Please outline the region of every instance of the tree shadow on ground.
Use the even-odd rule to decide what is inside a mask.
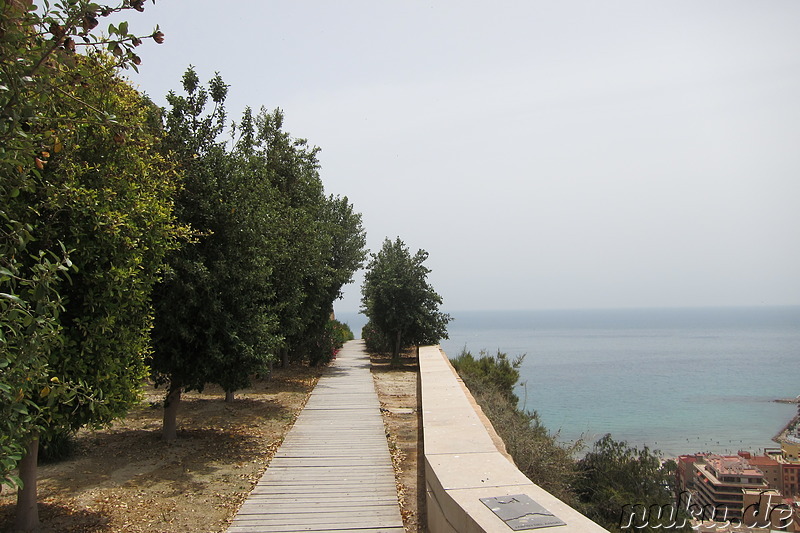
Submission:
[[[69,506],[54,504],[45,502],[39,504],[39,514],[42,526],[36,533],[92,533],[104,531],[108,531],[109,520],[107,514],[102,511],[86,509],[77,510]],[[15,515],[15,505],[11,504],[0,505],[0,526],[4,532],[11,532]]]
[[[254,381],[251,389],[247,389],[241,392],[247,392],[252,391],[256,393],[263,392],[267,393],[274,392],[307,392],[309,387],[309,381],[318,378],[326,367],[326,365],[321,365],[313,367],[303,364],[292,364],[288,369],[280,368],[274,368],[270,376],[264,377]]]
[[[376,372],[399,371],[418,372],[419,368],[419,363],[416,347],[405,350],[400,354],[399,363],[392,363],[392,358],[390,353],[369,353],[370,357],[371,371]]]
[[[277,448],[286,430],[292,423],[320,370],[305,368],[278,369],[273,380],[257,380],[232,402],[224,402],[222,391],[209,387],[201,394],[195,392],[184,395],[178,414],[178,439],[170,444],[161,439],[163,404],[156,394],[147,394],[147,402],[131,410],[126,418],[98,431],[81,430],[75,438],[74,455],[64,460],[40,465],[38,478],[40,515],[43,532],[150,531],[203,531],[203,523],[192,529],[197,517],[192,514],[209,505],[207,519],[219,522],[228,508],[238,505],[239,498],[250,490]],[[0,496],[0,531],[11,531],[15,512],[15,492],[5,488]],[[188,526],[177,530],[173,523]]]
[[[213,475],[221,464],[235,464],[251,461],[254,456],[273,453],[278,444],[248,434],[240,428],[269,423],[282,425],[290,424],[294,416],[292,411],[267,400],[238,399],[229,404],[219,399],[191,399],[182,406],[177,441],[167,443],[162,439],[160,421],[161,409],[148,409],[145,427],[133,428],[120,427],[100,432],[84,432],[76,438],[76,452],[71,458],[39,467],[40,502],[54,495],[69,498],[91,487],[116,487],[145,480],[149,485],[161,485],[165,493],[201,490],[204,484],[195,482],[198,477]]]

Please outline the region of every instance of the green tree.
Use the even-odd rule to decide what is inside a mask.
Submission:
[[[321,223],[322,209],[325,198],[317,159],[318,147],[309,147],[306,140],[294,138],[283,129],[284,116],[280,108],[270,112],[263,110],[256,116],[254,154],[260,165],[260,175],[269,182],[276,192],[276,202],[273,221],[274,251],[271,260],[275,290],[271,306],[278,318],[280,331],[283,337],[280,349],[282,364],[288,366],[291,356],[302,357],[302,347],[310,324],[323,313],[330,313],[330,302],[325,304],[318,294],[319,287],[325,284],[330,273],[326,267],[326,249],[329,245],[327,234]]]
[[[331,196],[323,199],[317,222],[318,229],[316,236],[323,251],[322,261],[318,266],[320,271],[306,276],[304,284],[305,297],[303,304],[305,317],[301,331],[296,335],[288,339],[291,349],[298,358],[307,359],[311,365],[328,362],[333,353],[331,346],[330,316],[333,311],[333,303],[342,296],[341,290],[344,285],[352,282],[354,273],[361,268],[366,257],[366,236],[362,226],[360,213],[356,213],[346,197]]]
[[[171,269],[158,291],[152,366],[157,385],[166,384],[164,435],[168,440],[176,438],[176,414],[182,390],[200,390],[209,382],[221,384],[230,400],[234,391],[248,385],[251,374],[265,372],[279,351],[287,364],[290,354],[317,364],[332,354],[332,332],[328,324],[333,301],[363,262],[364,234],[359,216],[345,198],[324,196],[316,155],[319,150],[283,131],[283,112],[262,110],[254,116],[248,107],[233,131],[237,137],[231,144],[218,140],[226,130],[224,104],[228,88],[217,74],[204,88],[191,67],[182,78],[184,95],[169,93],[166,121],[169,148],[186,176],[175,208],[180,221],[194,229],[194,239],[170,258]]]
[[[692,528],[683,519],[687,516],[677,505],[675,493],[671,490],[673,475],[662,464],[659,454],[646,446],[641,449],[629,446],[625,441],[615,441],[608,433],[595,443],[593,449],[578,462],[579,476],[576,488],[582,504],[582,513],[612,531],[620,531],[635,528],[640,531],[658,531],[666,529],[688,531]]]
[[[149,334],[152,326],[151,291],[159,276],[165,253],[174,246],[180,229],[174,223],[171,200],[175,192],[175,174],[170,163],[157,154],[158,133],[151,128],[158,110],[112,73],[95,77],[91,87],[97,93],[81,95],[90,105],[114,110],[117,119],[114,124],[76,124],[73,137],[65,139],[63,150],[53,155],[40,173],[44,182],[35,190],[21,192],[30,206],[36,206],[39,250],[51,250],[60,245],[70,251],[69,258],[77,271],[71,274],[71,282],[58,286],[64,306],[58,317],[64,342],[48,353],[47,377],[64,385],[65,393],[56,400],[52,393],[33,399],[39,407],[37,430],[42,435],[105,424],[125,413],[139,398],[141,383],[147,372],[144,360],[150,349]],[[20,471],[25,486],[20,495],[34,494],[27,505],[35,505],[35,474],[22,467]],[[73,100],[65,98],[60,104],[67,107]],[[97,69],[105,69],[104,63],[97,61]],[[120,135],[131,136],[120,141]]]
[[[240,136],[236,151],[247,164],[251,179],[271,186],[274,201],[268,223],[271,245],[269,259],[274,290],[270,306],[276,315],[283,340],[280,347],[283,365],[288,365],[291,360],[304,360],[314,364],[324,362],[331,356],[328,323],[334,301],[340,297],[342,286],[352,281],[353,274],[362,266],[365,258],[365,237],[360,214],[356,213],[346,197],[325,196],[317,158],[318,148],[308,146],[307,140],[294,138],[282,128],[284,117],[281,110],[267,111],[263,109],[254,117],[248,109],[238,127]]]
[[[271,220],[275,195],[270,185],[253,174],[248,157],[241,157],[242,147],[233,153],[218,138],[224,129],[227,87],[218,75],[209,82],[208,89],[201,86],[194,70],[190,67],[181,79],[185,95],[168,94],[167,137],[171,155],[176,158],[184,176],[183,186],[177,198],[176,212],[180,223],[193,227],[194,239],[169,257],[170,270],[159,287],[155,301],[157,318],[153,334],[154,348],[151,364],[156,385],[167,385],[164,416],[164,439],[176,439],[177,412],[183,390],[201,390],[208,382],[219,383],[231,399],[234,391],[247,385],[252,373],[266,370],[279,340],[276,330],[277,323],[269,305],[274,293],[270,257],[274,249]],[[205,110],[210,102],[213,109]]]
[[[393,341],[384,335],[383,332],[378,329],[373,322],[368,320],[366,324],[362,328],[361,334],[365,344],[366,349],[371,352],[378,353],[387,353],[393,351]]]
[[[128,9],[142,10],[144,1],[127,1],[115,7],[79,0],[34,8],[29,0],[0,0],[0,213],[2,252],[0,330],[3,334],[4,361],[0,365],[0,389],[13,395],[11,407],[21,426],[2,435],[3,476],[23,454],[7,452],[24,444],[27,451],[20,465],[20,485],[16,529],[31,529],[38,524],[35,477],[37,437],[85,425],[103,424],[120,415],[137,397],[150,324],[148,298],[164,252],[172,244],[175,233],[169,200],[174,191],[170,164],[154,155],[150,148],[157,142],[152,105],[116,77],[116,68],[140,63],[133,49],[144,39],[129,34],[126,23],[108,26],[106,38],[91,33],[102,17]],[[73,262],[76,267],[70,283],[65,273]],[[97,56],[99,49],[109,50],[111,59]],[[157,29],[151,36],[159,43],[164,37]],[[76,54],[79,47],[95,53]]]
[[[159,43],[163,42],[164,36],[157,28],[148,36],[136,36],[129,32],[127,22],[102,28],[106,35],[100,36],[93,32],[105,16],[128,10],[143,11],[145,0],[127,0],[116,6],[105,5],[85,0],[45,3],[43,7],[34,6],[32,0],[0,0],[0,167],[3,179],[3,195],[32,187],[37,179],[36,169],[42,170],[50,153],[59,151],[64,141],[61,134],[79,121],[108,124],[114,121],[113,114],[82,99],[81,94],[97,74],[94,67],[81,60],[83,55],[75,52],[107,50],[115,60],[105,68],[112,71],[118,67],[137,67],[141,61],[134,51],[148,37]],[[58,106],[56,95],[70,98],[81,104],[83,114],[71,116]]]
[[[26,444],[35,439],[39,406],[34,400],[42,396],[54,399],[58,395],[50,394],[54,384],[48,383],[48,361],[51,351],[58,348],[62,339],[59,315],[63,308],[61,297],[56,291],[58,282],[71,264],[66,257],[48,256],[48,252],[40,251],[38,255],[28,258],[25,265],[16,255],[22,246],[29,244],[32,238],[27,228],[6,221],[0,232],[0,283],[6,292],[0,293],[0,351],[3,355],[0,361],[0,455],[0,483],[13,487],[21,485],[21,480],[11,473],[26,453]]]
[[[450,316],[438,310],[442,300],[426,280],[430,270],[423,264],[428,256],[427,251],[419,250],[412,256],[407,246],[398,238],[393,242],[386,238],[380,252],[372,255],[362,287],[362,311],[383,337],[391,340],[393,365],[398,363],[400,351],[406,347],[417,344],[435,344],[447,337],[447,323],[451,320]]]
[[[327,228],[327,232],[330,238],[327,261],[333,272],[332,280],[328,287],[328,299],[333,301],[342,297],[341,289],[344,285],[352,283],[355,272],[362,268],[367,256],[366,245],[366,233],[362,225],[362,215],[354,211],[354,206],[350,204],[348,198],[330,195],[324,203],[323,207],[322,220]]]
[[[49,350],[59,342],[61,299],[59,287],[70,264],[67,251],[62,242],[53,242],[51,249],[44,249],[40,236],[43,221],[37,204],[32,202],[31,194],[49,186],[43,173],[50,157],[59,153],[74,136],[76,129],[89,124],[110,124],[115,120],[112,113],[85,100],[86,86],[98,74],[97,63],[85,60],[75,49],[114,49],[115,64],[104,64],[106,71],[118,66],[135,66],[140,62],[133,49],[144,39],[128,33],[127,23],[109,27],[107,37],[99,38],[91,32],[101,18],[126,9],[143,9],[142,2],[127,3],[115,7],[80,1],[35,8],[30,0],[1,0],[0,5],[0,227],[0,292],[5,294],[0,305],[0,340],[6,360],[0,361],[0,389],[11,388],[14,401],[2,404],[17,414],[5,417],[10,427],[0,438],[1,479],[5,481],[21,455],[18,448],[25,444],[38,419],[30,412],[31,391],[51,390],[41,381],[46,376]],[[160,40],[164,37],[157,29],[151,36]],[[71,100],[69,107],[63,105],[64,98]]]

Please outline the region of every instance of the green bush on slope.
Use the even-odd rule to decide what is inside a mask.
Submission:
[[[518,399],[513,389],[519,378],[519,369],[524,356],[510,360],[505,353],[499,352],[494,357],[482,352],[477,359],[469,352],[465,350],[451,362],[501,438],[517,466],[527,477],[552,494],[573,506],[578,500],[573,488],[577,472],[573,454],[580,444],[564,445],[558,442],[558,434],[551,433],[542,425],[536,412],[518,409]]]

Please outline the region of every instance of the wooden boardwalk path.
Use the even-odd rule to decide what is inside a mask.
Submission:
[[[370,371],[370,363],[361,340],[348,342],[320,379],[303,410],[261,479],[240,509],[227,533],[284,532],[375,532],[400,533],[404,531],[398,503],[394,474],[377,396]]]

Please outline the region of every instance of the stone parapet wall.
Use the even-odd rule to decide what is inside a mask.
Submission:
[[[543,507],[564,525],[544,527],[539,532],[599,533],[606,530],[536,485],[521,473],[498,446],[498,438],[456,373],[443,352],[436,345],[419,348],[422,415],[424,442],[425,476],[428,527],[429,533],[510,533],[513,529],[484,504],[480,499],[518,495],[524,495]]]

